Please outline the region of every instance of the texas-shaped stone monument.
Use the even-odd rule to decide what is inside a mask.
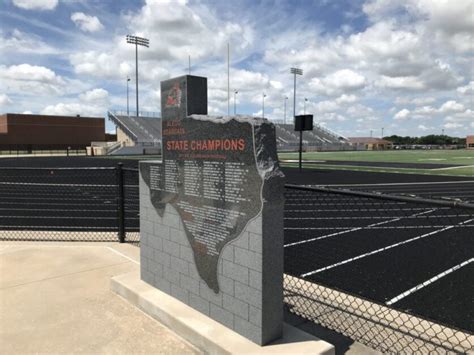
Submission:
[[[259,344],[264,344],[281,336],[282,320],[283,232],[283,189],[284,177],[279,167],[276,151],[275,126],[265,119],[246,116],[211,117],[207,115],[207,78],[187,75],[161,82],[162,134],[162,161],[141,161],[140,166],[141,263],[142,279],[224,324]]]

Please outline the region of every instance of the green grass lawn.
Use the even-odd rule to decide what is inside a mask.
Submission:
[[[453,169],[424,169],[402,168],[351,166],[349,163],[345,165],[305,164],[305,168],[312,168],[377,172],[438,175],[474,177],[474,150],[429,150],[425,151],[415,150],[405,150],[401,151],[360,151],[330,152],[309,152],[303,154],[303,159],[308,160],[330,160],[380,162],[420,163],[453,164],[468,165],[465,167],[461,167]],[[100,156],[97,158],[124,159],[144,160],[153,159],[162,159],[159,155],[149,155],[145,156]],[[298,159],[298,153],[279,153],[279,158],[283,160],[288,159]],[[282,163],[282,166],[298,167],[296,163]]]
[[[392,150],[390,151],[352,151],[330,152],[313,152],[303,153],[303,159],[312,160],[332,160],[355,161],[378,162],[424,163],[451,164],[474,165],[474,150]],[[298,159],[298,153],[279,153],[279,159]]]
[[[474,177],[474,150],[404,150],[402,151],[359,151],[325,152],[313,152],[303,153],[303,160],[332,160],[362,162],[387,162],[439,164],[458,164],[467,166],[451,169],[424,169],[402,168],[376,167],[371,167],[351,166],[350,163],[338,166],[321,164],[313,165],[307,164],[303,166],[306,168],[317,168],[341,170],[349,170],[375,172],[384,172],[414,174],[442,175],[453,176],[461,176]],[[298,153],[280,153],[279,158],[283,160],[288,159],[298,159]],[[294,163],[282,163],[283,166],[298,166]]]

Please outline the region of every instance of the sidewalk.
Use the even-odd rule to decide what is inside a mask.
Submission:
[[[110,277],[117,275],[138,270],[139,247],[115,243],[56,243],[0,242],[0,352],[8,354],[43,353],[103,353],[130,354],[134,353],[189,354],[197,354],[198,350],[118,296],[110,292]]]

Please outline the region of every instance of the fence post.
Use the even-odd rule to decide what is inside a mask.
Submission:
[[[122,163],[118,163],[117,168],[117,174],[118,196],[118,237],[120,243],[124,243],[125,239],[125,214],[124,187]]]

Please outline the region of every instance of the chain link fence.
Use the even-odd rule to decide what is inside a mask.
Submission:
[[[472,277],[474,270],[474,205],[361,192],[287,185],[285,195],[285,260],[284,293],[285,306],[289,312],[379,350],[391,353],[468,352],[474,349],[472,296],[474,292]],[[107,241],[139,243],[139,207],[138,170],[124,167],[120,164],[115,167],[73,168],[1,168],[0,173],[0,240],[59,241]]]
[[[138,242],[139,222],[138,199],[138,169],[123,168],[120,164],[116,167],[67,168],[29,168],[3,167],[0,171],[0,240],[63,241],[127,241]]]
[[[383,352],[394,353],[465,353],[474,349],[472,296],[474,292],[472,277],[474,269],[474,206],[444,201],[434,201],[369,193],[287,185],[285,213],[285,254],[284,299],[288,311]]]

